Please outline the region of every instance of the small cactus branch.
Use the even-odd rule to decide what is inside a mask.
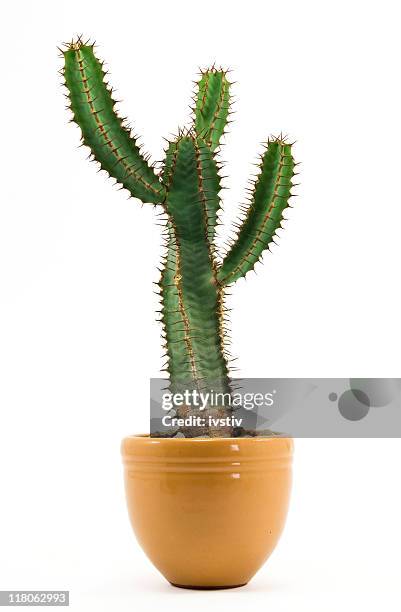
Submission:
[[[93,45],[84,44],[79,40],[68,46],[63,53],[65,62],[64,73],[65,83],[69,93],[70,107],[73,113],[73,119],[81,129],[83,143],[89,147],[94,157],[103,169],[134,196],[143,201],[156,204],[164,200],[164,190],[157,175],[142,154],[136,138],[132,137],[129,129],[125,127],[124,122],[117,114],[114,109],[116,103],[113,99],[111,91],[105,83],[105,73],[101,64],[94,54]]]
[[[218,281],[223,286],[231,284],[252,270],[262,254],[274,240],[275,233],[281,226],[283,218],[283,212],[288,206],[288,201],[291,196],[292,179],[294,175],[294,162],[290,144],[285,143],[283,139],[279,138],[269,142],[265,151],[261,158],[260,171],[255,184],[250,204],[247,210],[245,217],[240,225],[235,242],[231,247],[225,258],[218,272]]]
[[[204,186],[208,179],[203,166],[202,154],[205,144],[191,135],[179,137],[176,142],[171,143],[166,155],[164,182],[168,186],[165,206],[170,219],[168,227],[170,234],[166,263],[160,284],[163,302],[163,320],[165,328],[169,361],[168,368],[172,385],[175,389],[181,385],[187,388],[206,389],[212,382],[214,387],[226,391],[228,387],[228,370],[224,354],[221,333],[221,317],[222,291],[216,281],[216,273],[213,254],[207,235],[208,221],[208,198]],[[212,159],[209,151],[207,162]]]
[[[226,72],[212,68],[202,73],[201,79],[198,83],[198,89],[195,98],[195,119],[194,124],[196,132],[206,143],[213,152],[218,147],[221,138],[224,133],[230,111],[230,84],[226,77]]]

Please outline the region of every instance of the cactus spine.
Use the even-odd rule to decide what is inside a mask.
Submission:
[[[281,137],[269,140],[260,159],[259,170],[244,217],[239,223],[236,237],[221,263],[216,252],[215,231],[221,205],[219,194],[221,187],[220,169],[216,155],[230,115],[230,85],[225,71],[213,67],[201,73],[194,99],[194,118],[191,128],[180,132],[175,140],[168,143],[162,171],[159,175],[121,118],[117,115],[111,90],[105,81],[106,75],[94,52],[94,46],[79,39],[67,45],[62,51],[65,63],[62,71],[68,92],[73,119],[81,128],[83,144],[87,145],[100,166],[134,197],[148,203],[161,206],[166,216],[166,250],[159,284],[162,303],[161,313],[168,361],[167,366],[172,390],[191,389],[230,392],[229,372],[225,348],[224,289],[252,270],[264,251],[268,249],[282,223],[284,210],[288,206],[295,166],[290,145]],[[217,430],[208,433],[212,435],[228,435]]]

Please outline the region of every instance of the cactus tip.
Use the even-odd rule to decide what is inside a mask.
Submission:
[[[96,42],[91,42],[91,38],[85,39],[84,38],[83,34],[79,34],[74,38],[67,42],[62,43],[62,48],[58,47],[59,51],[63,54],[71,50],[75,51],[79,51],[82,47],[89,46],[94,47]]]

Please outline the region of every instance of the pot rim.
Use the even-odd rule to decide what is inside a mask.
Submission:
[[[168,461],[195,461],[208,457],[208,461],[215,457],[219,461],[232,461],[234,457],[242,458],[241,461],[257,461],[269,459],[275,459],[280,457],[289,459],[293,456],[294,444],[293,439],[289,437],[279,437],[225,438],[152,438],[146,434],[126,436],[121,442],[121,453],[125,461],[136,461],[153,460],[169,457]]]

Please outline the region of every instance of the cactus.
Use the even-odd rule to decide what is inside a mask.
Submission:
[[[116,112],[112,91],[105,80],[106,72],[94,53],[94,45],[79,38],[63,48],[64,66],[62,70],[74,119],[81,129],[83,144],[89,147],[94,158],[102,168],[135,198],[161,207],[165,222],[166,249],[162,264],[161,278],[158,284],[162,300],[161,319],[163,325],[169,378],[172,391],[191,389],[230,392],[224,298],[224,289],[252,270],[273,241],[278,228],[282,227],[283,213],[289,204],[295,165],[290,145],[282,136],[268,140],[260,158],[258,173],[242,216],[238,223],[235,239],[229,244],[224,258],[218,255],[215,243],[215,233],[220,211],[221,165],[216,157],[231,113],[230,84],[225,70],[214,67],[202,72],[195,90],[192,125],[168,143],[160,174],[141,149],[135,136]],[[214,428],[200,432],[209,435],[240,435],[232,428]],[[221,408],[217,414],[227,414],[227,408]],[[195,435],[190,427],[183,435]]]

